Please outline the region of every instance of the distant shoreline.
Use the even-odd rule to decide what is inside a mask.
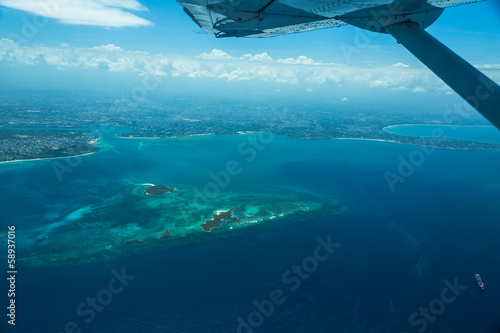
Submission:
[[[495,127],[492,125],[461,125],[443,124],[400,124],[396,125],[392,125],[384,127],[381,129],[385,131],[387,129],[397,127],[417,126],[426,126],[445,127]]]
[[[148,140],[165,139],[180,139],[190,137],[212,136],[216,136],[216,134],[215,133],[209,133],[205,134],[200,134],[184,135],[180,136],[160,137],[124,137],[118,136],[115,138],[124,139],[144,139]]]
[[[399,142],[389,140],[379,139],[361,138],[333,138],[330,140],[352,140],[369,141],[387,142],[392,143],[397,143]]]
[[[92,152],[83,154],[67,156],[57,157],[40,158],[30,159],[13,160],[9,161],[1,161],[0,164],[15,163],[25,162],[34,161],[39,161],[56,159],[71,158],[75,157],[79,157],[83,156],[90,155],[97,153],[99,151],[94,151],[96,152]]]
[[[444,149],[458,151],[467,151],[470,149],[465,149],[458,147],[443,147],[436,145],[423,145],[418,143],[406,142],[400,142],[396,140],[373,138],[347,137],[334,137],[330,138],[311,139],[314,140],[345,140],[368,141],[382,142],[415,146],[422,146],[440,149]],[[494,126],[482,125],[461,125],[439,124],[397,124],[384,127],[381,130],[391,134],[400,135],[407,137],[407,135],[390,132],[389,129],[397,127],[420,126],[449,127],[463,127],[486,128],[492,127]],[[192,137],[198,137],[219,136],[214,133],[206,133],[204,134],[195,134],[182,136],[162,137],[116,137],[120,139],[149,140],[168,139],[180,139]],[[15,163],[35,161],[80,157],[97,153],[100,150],[96,151],[77,155],[55,157],[39,158],[23,159],[7,161],[0,161],[0,165],[10,163]],[[236,135],[251,135],[259,132],[249,131],[238,131]],[[96,139],[88,142],[93,145],[102,139],[100,137]],[[291,138],[300,140],[303,138]],[[308,140],[304,138],[303,140]]]

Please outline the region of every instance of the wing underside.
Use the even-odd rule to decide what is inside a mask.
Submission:
[[[226,1],[206,0],[177,0],[183,6],[185,11],[205,32],[214,34],[218,37],[268,37],[326,28],[343,26],[345,23],[332,17],[317,14],[289,4],[285,1],[253,0],[255,1],[230,0]]]
[[[436,9],[478,1],[482,0],[399,0],[395,2],[387,0],[261,0],[176,0],[179,4],[183,6],[186,13],[206,32],[219,37],[269,37],[319,29],[343,26],[347,23],[352,24],[353,19],[366,18],[379,9],[384,11],[393,8],[401,15],[420,12],[425,13]],[[344,20],[347,15],[348,19]]]

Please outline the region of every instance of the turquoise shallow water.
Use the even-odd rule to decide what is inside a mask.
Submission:
[[[262,332],[418,332],[424,323],[410,324],[409,317],[439,298],[447,280],[456,280],[467,288],[432,321],[427,320],[426,332],[496,332],[499,327],[500,275],[496,255],[500,250],[499,241],[500,153],[436,150],[397,183],[393,193],[385,178],[387,172],[398,174],[402,161],[409,159],[419,147],[380,142],[352,140],[297,140],[280,137],[238,136],[150,140],[114,138],[113,131],[107,131],[100,143],[102,149],[99,153],[78,158],[5,164],[0,165],[3,225],[16,224],[20,254],[25,254],[25,262],[20,262],[18,284],[18,332],[62,332],[67,322],[74,322],[85,332],[238,332],[239,316],[248,322],[258,303],[268,300],[273,289],[280,289],[286,298],[253,331]],[[171,208],[168,200],[146,198],[140,194],[141,183],[163,184],[183,189],[185,198],[212,181],[211,173],[226,170],[228,161],[237,161],[242,169],[214,199],[233,203],[257,196],[264,199],[261,204],[335,201],[341,204],[343,211],[312,211],[282,219],[272,219],[243,228],[221,228],[209,234],[196,230],[177,243],[118,255],[100,256],[98,261],[75,260],[58,265],[32,265],[27,256],[42,252],[44,259],[61,254],[56,249],[50,254],[51,238],[58,245],[73,240],[69,247],[76,258],[108,235],[104,230],[123,227],[123,233],[163,219]],[[89,297],[95,297],[121,267],[136,278],[89,322],[77,312],[77,307]],[[340,245],[331,257],[321,262],[296,284],[282,277],[312,256],[319,238],[329,237]],[[474,273],[481,273],[488,290],[482,294],[474,284]],[[3,320],[0,326],[5,331],[12,331]]]
[[[457,139],[474,141],[488,143],[500,143],[500,131],[492,126],[459,126],[437,125],[397,125],[384,128],[385,131],[395,134],[410,136],[431,137],[446,137],[452,139]]]

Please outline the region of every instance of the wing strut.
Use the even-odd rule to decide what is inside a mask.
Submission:
[[[389,33],[449,86],[495,126],[500,130],[500,86],[463,59],[421,28],[418,24],[411,22],[404,22],[391,25],[385,27],[385,30]]]

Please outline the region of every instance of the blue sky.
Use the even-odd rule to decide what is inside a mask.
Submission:
[[[430,73],[390,36],[367,32],[348,26],[266,39],[218,39],[209,35],[199,33],[199,29],[183,11],[181,6],[172,0],[0,0],[0,68],[7,83],[31,86],[105,85],[129,88],[139,84],[149,73],[158,79],[160,89],[175,89],[193,90],[216,86],[218,89],[255,90],[278,92],[290,91],[296,94],[329,93],[340,100],[352,99],[361,94],[368,97],[384,95],[405,98],[416,94],[452,98],[452,92]],[[441,17],[427,30],[432,34],[498,82],[500,78],[500,10],[499,0],[489,0],[484,2],[446,9]],[[63,2],[54,18],[38,17],[40,3]],[[356,46],[356,52],[347,58],[345,50],[346,45]],[[356,40],[362,40],[364,44],[356,45]]]

